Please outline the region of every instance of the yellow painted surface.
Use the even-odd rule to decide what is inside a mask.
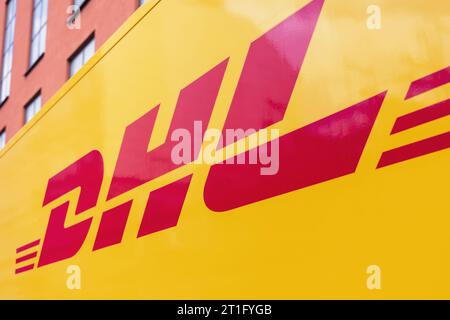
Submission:
[[[41,113],[19,133],[0,154],[0,298],[15,299],[142,298],[157,299],[288,298],[450,298],[450,150],[444,150],[379,170],[374,169],[383,151],[449,131],[450,118],[446,117],[394,136],[388,135],[397,117],[449,98],[449,84],[405,102],[403,98],[411,82],[450,65],[450,3],[446,0],[377,1],[382,13],[382,29],[370,31],[366,25],[370,0],[326,0],[284,120],[277,127],[285,134],[381,92],[389,90],[355,174],[263,201],[226,213],[213,213],[204,205],[203,192],[209,165],[192,165],[181,168],[110,201],[106,197],[125,128],[151,108],[162,103],[150,147],[160,145],[165,139],[179,91],[224,59],[231,56],[209,127],[222,128],[250,43],[309,2],[305,0],[164,0],[147,3],[100,49],[91,61],[48,102]],[[68,199],[73,203],[67,225],[93,215],[94,221],[83,248],[73,258],[19,275],[14,275],[16,247],[44,236],[50,209]],[[41,208],[48,179],[93,149],[101,151],[105,162],[105,176],[98,206],[79,217],[72,215],[78,192],[73,192],[48,207]],[[177,227],[138,240],[136,235],[149,192],[190,173],[194,175]],[[131,198],[134,202],[122,244],[97,252],[91,251],[102,212]],[[82,290],[68,290],[66,268],[71,265],[81,266]],[[382,290],[367,290],[368,265],[380,265]]]

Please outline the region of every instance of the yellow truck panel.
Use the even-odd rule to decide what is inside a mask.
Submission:
[[[169,299],[450,298],[450,200],[450,117],[450,36],[449,3],[445,0],[377,1],[376,7],[369,0],[152,0],[138,10],[74,77],[45,105],[41,113],[14,138],[0,154],[0,298],[7,299]],[[81,287],[71,291],[73,275],[79,275]]]

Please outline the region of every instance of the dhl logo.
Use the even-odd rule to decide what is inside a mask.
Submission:
[[[260,148],[275,142],[279,144],[279,170],[274,175],[261,175],[262,164],[241,164],[237,157],[251,157],[251,149],[233,157],[236,161],[216,163],[212,165],[204,187],[204,200],[207,207],[215,212],[224,212],[351,174],[355,172],[387,92],[385,91],[318,121],[265,143]],[[249,135],[250,129],[259,131],[282,122],[325,0],[314,0],[251,43],[241,75],[222,131],[237,129],[245,131],[244,138]],[[200,134],[203,142],[207,125],[195,130],[195,123],[208,124],[228,65],[227,58],[181,91],[166,140],[161,146],[149,151],[148,147],[160,106],[153,108],[126,128],[106,201],[109,201],[186,164],[171,161],[171,154],[177,142],[168,138],[177,130],[182,128],[193,135]],[[71,258],[81,249],[91,228],[92,217],[70,226],[65,226],[69,208],[69,201],[51,210],[47,227],[42,243],[40,239],[17,248],[16,265],[29,263],[14,270],[18,274]],[[43,202],[43,208],[79,187],[80,192],[75,211],[76,217],[97,206],[104,175],[103,157],[100,151],[94,150],[49,179]],[[176,226],[190,185],[192,174],[151,192],[136,237],[141,238]],[[121,243],[133,201],[131,200],[103,213],[92,250],[96,251]],[[450,131],[445,133],[384,152],[379,161],[377,169],[389,166],[450,147]],[[438,103],[398,118],[392,130],[392,135],[446,116],[450,114],[450,99]],[[405,101],[450,82],[450,66],[411,83]],[[202,143],[192,143],[193,160],[199,156]],[[40,246],[40,250],[24,255],[24,251]],[[228,141],[216,148],[222,148],[233,142]],[[37,258],[36,264],[29,262]]]

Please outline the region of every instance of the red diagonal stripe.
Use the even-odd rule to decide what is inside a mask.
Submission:
[[[171,140],[173,132],[182,129],[190,133],[192,137],[198,134],[203,138],[207,128],[222,82],[228,63],[228,59],[226,59],[182,90],[180,93],[168,134],[165,143],[148,152],[149,142],[151,138],[159,107],[153,108],[143,116],[128,126],[125,133],[108,195],[109,200],[180,167],[185,164],[174,163],[171,158],[174,147],[180,142]],[[193,138],[191,144],[193,159],[196,159],[199,154],[201,145],[195,143]],[[202,127],[199,132],[195,132],[195,122],[201,123]]]
[[[34,268],[34,264],[30,264],[32,265],[29,265],[19,268],[15,270],[15,274],[18,274],[26,272],[32,270]]]
[[[101,221],[98,230],[93,250],[97,250],[101,249],[117,244],[121,243],[124,234],[128,219],[129,214],[133,202],[132,200],[128,202],[120,205],[103,213]]]
[[[404,146],[385,152],[383,154],[377,167],[377,168],[381,168],[425,155],[445,149],[450,147],[450,132],[448,132],[443,134],[417,142]]]
[[[217,164],[212,167],[208,176],[204,191],[204,199],[208,208],[216,212],[224,212],[290,192],[351,174],[355,172],[386,93],[382,93],[369,99],[285,135],[279,138],[279,171],[273,175],[261,175],[262,165],[244,164],[239,164],[236,155],[232,164]],[[259,147],[269,151],[269,142]],[[249,159],[251,150],[244,153],[245,159]]]
[[[405,99],[406,100],[433,89],[446,84],[450,81],[450,66],[443,69],[432,74],[426,76],[411,83],[411,85]]]
[[[18,248],[16,251],[16,253],[19,253],[31,248],[32,248],[39,245],[40,243],[40,239],[39,239],[35,241],[34,241],[23,246]]]
[[[228,129],[253,129],[257,131],[283,120],[288,105],[312,38],[324,1],[320,0],[314,0],[305,6],[256,40],[251,45],[230,108],[224,127],[224,132]],[[227,140],[226,144],[233,143]]]
[[[93,150],[51,178],[49,179],[43,203],[44,206],[75,189],[80,188],[80,193],[75,213],[77,215],[96,206],[104,174],[104,166],[102,154],[97,150]]]
[[[407,130],[425,123],[450,115],[450,99],[446,100],[433,105],[417,111],[398,118],[391,133],[392,134]]]
[[[34,253],[31,253],[22,257],[16,259],[16,264],[18,264],[25,261],[35,258],[37,256],[37,252],[32,252]]]
[[[181,212],[191,181],[192,175],[190,175],[150,193],[147,204],[137,237],[139,238],[157,232],[177,226]]]

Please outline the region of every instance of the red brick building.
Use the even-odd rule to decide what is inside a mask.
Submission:
[[[0,5],[0,40],[2,51],[0,62],[0,148],[28,121],[38,112],[43,104],[64,84],[123,23],[139,6],[144,1],[138,0],[3,0]]]

